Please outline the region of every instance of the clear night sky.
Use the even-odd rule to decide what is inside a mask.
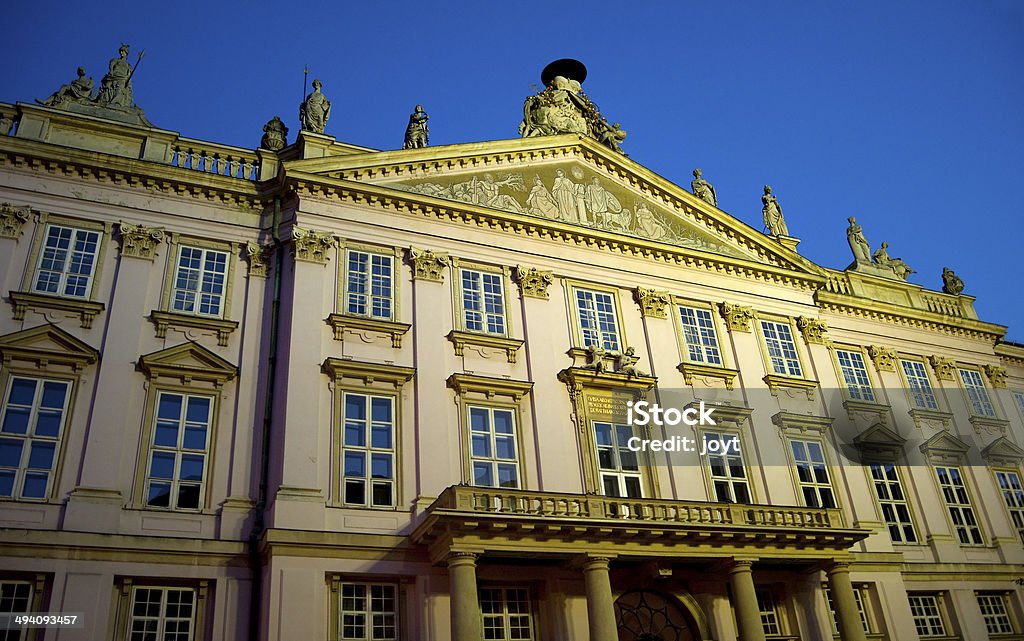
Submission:
[[[1024,3],[1017,0],[964,0],[825,2],[445,2],[334,2],[315,8],[253,2],[69,3],[19,1],[4,10],[0,102],[45,98],[84,65],[97,84],[121,42],[131,43],[131,62],[142,48],[147,52],[133,80],[136,101],[155,125],[190,137],[249,147],[257,146],[265,121],[279,113],[295,137],[305,64],[333,104],[326,132],[346,142],[382,149],[399,148],[411,108],[421,102],[430,115],[431,141],[435,145],[516,137],[524,97],[534,91],[544,64],[561,57],[580,58],[590,70],[584,88],[611,122],[619,122],[630,133],[624,145],[631,158],[682,186],[697,165],[716,187],[721,208],[760,230],[761,187],[771,183],[802,254],[821,265],[842,269],[852,260],[845,236],[846,216],[857,215],[873,248],[888,240],[890,252],[918,271],[909,280],[938,290],[942,266],[950,266],[963,278],[982,319],[1011,326],[1008,338],[1024,342],[1024,303],[1021,296],[1022,207],[1017,198],[1024,185]]]

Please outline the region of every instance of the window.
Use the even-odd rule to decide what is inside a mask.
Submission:
[[[340,584],[338,615],[338,638],[346,640],[373,641],[398,641],[398,609],[397,588],[394,584],[371,583],[353,583],[345,582]]]
[[[976,596],[979,607],[989,635],[1012,634],[1014,629],[1007,610],[1006,599],[1003,594],[989,594],[981,593]]]
[[[972,416],[978,416],[996,418],[996,412],[992,404],[979,371],[971,369],[960,368],[959,373],[962,383],[967,394]]]
[[[866,609],[867,591],[867,587],[854,586],[854,598],[857,609],[860,622],[864,631],[869,634],[872,632]],[[832,597],[830,587],[824,586],[823,591],[831,616],[830,618],[833,635],[839,635],[840,631],[837,611],[836,611]]]
[[[0,584],[0,616],[12,614],[33,612],[33,585],[30,581],[2,580]],[[13,628],[9,629],[0,629],[0,641],[19,641],[23,638],[21,630]]]
[[[903,491],[895,465],[889,464],[870,464],[870,471],[877,499],[892,541],[896,543],[916,543],[918,539],[910,514],[909,506]]]
[[[32,288],[35,292],[80,298],[87,298],[90,294],[100,243],[100,232],[53,224],[46,226],[46,233],[33,280]]]
[[[196,604],[196,590],[192,588],[168,588],[135,586],[132,591],[131,612],[128,632],[128,641],[150,641],[156,639],[163,641],[192,641],[195,628]]]
[[[354,506],[379,507],[390,507],[394,505],[395,461],[394,397],[345,392],[343,401],[342,490],[344,504]]]
[[[849,398],[853,400],[869,402],[875,402],[875,397],[870,382],[863,355],[860,351],[836,350],[836,355],[844,381],[847,387]]]
[[[931,385],[923,361],[905,360],[900,361],[903,372],[911,398],[912,404],[915,408],[934,410],[938,410],[938,404]]]
[[[775,374],[798,377],[802,376],[802,369],[800,364],[796,345],[791,326],[787,323],[762,320],[760,322],[764,339],[772,369]]]
[[[1023,419],[1024,417],[1024,392],[1014,392],[1013,395],[1017,408]]]
[[[718,366],[724,365],[711,312],[707,309],[679,306],[678,310],[680,315],[682,334],[688,360],[692,362]]]
[[[942,494],[959,541],[964,545],[981,545],[983,542],[979,525],[969,499],[966,487],[959,468],[937,466],[935,469]]]
[[[1013,525],[1024,543],[1024,491],[1019,474],[1015,471],[1006,471],[996,470],[995,474],[998,486],[1010,516]]]
[[[939,597],[935,595],[908,595],[909,602],[916,631],[920,637],[946,636],[946,630]]]
[[[763,632],[767,636],[780,636],[782,631],[778,609],[773,596],[768,590],[757,590],[756,594]]]
[[[709,467],[715,500],[720,502],[737,503],[751,503],[751,498],[745,469],[740,451],[734,448],[730,448],[727,454],[715,454],[707,453],[706,460]],[[704,432],[704,442],[713,441],[729,442],[729,439],[738,438],[735,434]]]
[[[348,249],[347,257],[346,286],[344,308],[348,314],[386,320],[391,320],[393,316],[393,256],[372,253]]]
[[[468,331],[504,336],[507,332],[506,325],[503,282],[504,274],[478,271],[466,269],[460,269],[461,296],[464,328]]]
[[[630,425],[595,422],[594,426],[600,484],[605,496],[618,497],[639,498],[643,496],[642,487],[642,475],[639,464],[638,453],[629,449],[626,444],[634,435],[633,429]]]
[[[473,406],[469,406],[470,445],[473,485],[487,487],[520,488],[520,477],[516,442],[515,415],[513,409]]]
[[[161,391],[157,394],[156,413],[146,481],[145,498],[146,506],[176,509],[200,509],[202,505],[208,462],[213,401],[211,397]]]
[[[20,499],[46,499],[50,494],[60,442],[66,417],[70,382],[12,376],[8,383],[0,427],[0,497]]]
[[[791,448],[805,505],[809,507],[822,508],[835,508],[836,504],[821,443],[816,441],[790,440]]]
[[[606,350],[615,352],[620,351],[620,339],[614,298],[611,293],[582,289],[575,289],[575,302],[581,335],[582,347],[586,348],[592,345],[598,346]]]
[[[530,641],[534,639],[529,593],[526,588],[482,588],[479,593],[479,601],[482,617],[483,640],[517,640]]]
[[[205,248],[183,245],[179,249],[173,288],[171,292],[171,310],[201,316],[222,317],[224,309],[224,297],[226,286],[228,266],[228,253]]]

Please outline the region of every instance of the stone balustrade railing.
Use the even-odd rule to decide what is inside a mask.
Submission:
[[[14,135],[17,123],[18,113],[15,106],[7,103],[0,103],[0,136]]]
[[[169,149],[167,163],[173,166],[223,176],[254,181],[259,179],[259,158],[252,150],[179,137]]]
[[[922,299],[925,303],[929,311],[950,316],[961,317],[966,316],[964,309],[959,297],[946,294],[922,294]]]
[[[582,520],[601,519],[680,524],[800,528],[844,528],[844,520],[840,510],[811,508],[792,506],[776,506],[648,499],[633,499],[588,495],[551,493],[464,486],[454,486],[445,490],[432,505],[431,511],[442,509],[464,512],[488,513],[551,519],[577,518]]]

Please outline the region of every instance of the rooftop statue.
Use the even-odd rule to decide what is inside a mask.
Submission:
[[[547,65],[540,76],[546,88],[536,94],[526,98],[523,108],[523,119],[518,127],[521,137],[527,137],[573,133],[590,136],[611,149],[622,153],[621,144],[627,134],[619,124],[610,125],[595,105],[582,90],[581,83],[586,79],[587,70],[581,62],[570,59],[561,59]]]
[[[260,147],[274,151],[278,151],[284,148],[287,144],[286,138],[288,133],[288,129],[279,116],[275,115],[272,119],[265,124],[263,128],[264,134],[261,139]]]
[[[323,135],[330,112],[331,104],[321,91],[322,83],[316,78],[312,84],[313,90],[300,105],[299,118],[302,130],[308,131]]]
[[[102,78],[99,93],[93,100],[100,105],[127,109],[133,107],[133,90],[131,79],[135,70],[127,60],[129,45],[123,43],[120,48],[118,57],[110,60],[107,74]],[[139,59],[140,60],[144,54],[140,54]]]
[[[905,281],[911,273],[915,273],[901,258],[891,258],[887,252],[888,242],[882,242],[881,247],[872,254],[872,259],[877,265],[890,268],[896,276]]]
[[[702,200],[714,206],[717,206],[717,197],[714,187],[708,182],[702,178],[702,170],[696,167],[693,171],[694,180],[691,183],[691,189],[693,194]]]
[[[956,275],[953,270],[945,266],[942,273],[943,287],[943,292],[953,295],[960,295],[964,289],[964,281]]]
[[[70,83],[63,85],[46,100],[36,100],[37,103],[45,106],[60,107],[70,102],[84,103],[89,100],[94,86],[94,82],[92,78],[87,76],[84,67],[77,67],[77,78]]]
[[[781,208],[776,198],[773,194],[770,186],[765,185],[762,198],[764,223],[765,226],[773,236],[790,236],[785,222]]]
[[[870,246],[863,233],[862,226],[856,223],[855,217],[848,217],[849,226],[847,232],[848,242],[853,253],[856,263],[871,263],[871,257]]]
[[[422,105],[416,105],[414,111],[410,116],[405,135],[403,149],[421,148],[427,146],[429,142],[429,132],[427,123],[429,116],[425,113]]]

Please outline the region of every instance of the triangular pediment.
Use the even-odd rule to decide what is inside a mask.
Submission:
[[[948,431],[943,430],[928,439],[920,446],[920,450],[934,462],[958,462],[963,460],[970,449],[969,445]]]
[[[70,366],[73,370],[78,370],[97,361],[99,353],[96,349],[55,325],[48,324],[0,336],[0,356],[5,364],[15,360],[31,363],[44,370],[53,364]]]
[[[996,439],[982,450],[982,456],[988,462],[993,465],[1002,465],[1015,466],[1020,464],[1024,459],[1024,450],[1004,436]]]
[[[875,423],[855,436],[853,440],[855,446],[865,460],[895,461],[899,454],[906,440],[893,430],[881,423]]]
[[[219,387],[225,382],[234,378],[237,373],[236,366],[199,344],[191,342],[187,342],[139,357],[138,368],[151,379],[168,378],[176,379],[186,385],[196,381],[209,382]]]
[[[610,244],[605,238],[619,237],[753,266],[758,265],[820,279],[826,272],[773,237],[764,234],[624,156],[606,148],[585,136],[563,135],[297,160],[285,163],[285,173],[298,180],[322,177],[328,194],[357,187],[370,202],[400,198],[418,200],[435,207],[446,203],[464,210],[485,209],[514,218],[513,230],[531,221],[594,236],[599,246]],[[377,198],[366,193],[377,186]]]

